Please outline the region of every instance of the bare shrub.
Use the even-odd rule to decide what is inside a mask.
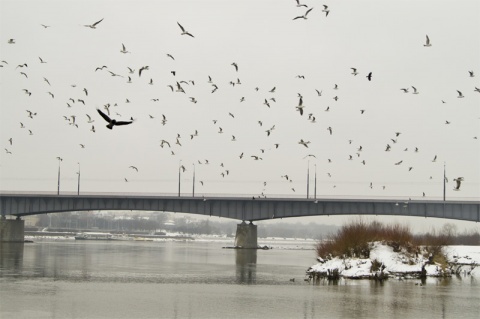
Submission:
[[[399,224],[395,224],[391,226],[386,226],[376,220],[368,223],[360,218],[345,225],[334,235],[329,240],[317,243],[317,256],[324,258],[328,258],[328,256],[339,256],[365,258],[369,258],[370,254],[370,243],[376,241],[383,241],[392,246],[398,252],[402,247],[410,251],[413,247],[411,244],[413,237],[408,226],[403,226]]]

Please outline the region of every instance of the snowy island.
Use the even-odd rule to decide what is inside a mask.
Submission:
[[[403,249],[395,253],[393,247],[380,242],[372,242],[371,246],[369,258],[364,259],[360,258],[346,258],[334,257],[326,259],[318,258],[319,263],[312,266],[307,270],[307,275],[312,279],[326,278],[329,279],[347,278],[354,279],[377,279],[381,280],[389,278],[409,279],[431,277],[448,277],[454,275],[468,275],[476,277],[480,277],[480,246],[448,246],[442,247],[443,254],[446,258],[445,263],[441,263],[435,262],[421,253],[408,253]]]

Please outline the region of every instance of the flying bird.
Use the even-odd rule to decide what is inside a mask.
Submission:
[[[299,1],[300,0],[296,0],[297,5],[295,6],[298,7],[304,7],[308,8],[308,6],[304,4],[300,4]]]
[[[458,94],[457,98],[464,98],[464,96],[461,91],[457,90]]]
[[[91,25],[83,25],[86,27],[93,28],[91,29],[96,29],[96,27],[99,23],[103,21],[103,17],[102,19],[98,21]]]
[[[426,37],[426,44],[425,42],[424,47],[430,47],[431,45],[430,40],[427,34]]]
[[[181,24],[177,22],[178,25],[182,31],[181,35],[187,35],[193,37],[194,37],[191,33],[187,32]]]
[[[304,109],[302,97],[299,98],[299,103],[297,107],[296,105],[296,109],[300,112],[300,115],[303,115],[303,107]]]
[[[312,10],[314,9],[312,8],[311,8],[307,10],[303,16],[298,16],[294,18],[293,19],[293,20],[300,19],[302,18],[306,20],[307,18],[308,13]]]
[[[138,173],[138,168],[134,166],[129,166],[129,168],[131,168],[137,171]]]
[[[126,53],[130,53],[131,52],[127,51],[125,46],[122,42],[122,50],[119,52],[126,54]]]
[[[371,81],[372,77],[372,72],[371,72],[366,76],[369,81]]]
[[[454,188],[455,191],[459,191],[460,190],[461,182],[465,180],[464,179],[463,177],[459,177],[453,180],[456,182],[456,186]]]
[[[117,121],[114,119],[112,119],[104,113],[99,109],[97,109],[98,113],[110,124],[106,125],[107,128],[111,129],[115,126],[122,125],[127,125],[133,123],[133,121]]]
[[[143,66],[145,67],[141,67],[139,70],[139,77],[140,77],[143,70],[149,70],[149,66]]]
[[[310,141],[305,141],[302,139],[297,143],[303,145],[308,148],[308,143],[309,145]]]

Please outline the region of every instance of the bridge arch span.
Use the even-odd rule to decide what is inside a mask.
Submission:
[[[46,195],[18,194],[12,195],[0,194],[0,216],[12,215],[18,217],[30,215],[76,211],[107,210],[123,210],[154,211],[175,212],[220,217],[246,221],[256,221],[281,218],[332,215],[374,215],[383,216],[388,215],[444,218],[480,222],[480,201],[441,201],[415,200],[411,201],[359,199],[295,199],[273,198],[219,197],[140,196],[84,195]]]

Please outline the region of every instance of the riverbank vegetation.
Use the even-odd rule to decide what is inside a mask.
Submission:
[[[476,232],[457,234],[456,227],[452,224],[445,224],[440,231],[433,230],[425,234],[414,235],[408,226],[396,223],[391,225],[386,225],[382,223],[375,221],[366,222],[360,218],[345,225],[329,238],[318,243],[316,247],[317,256],[322,259],[328,259],[333,257],[354,258],[370,258],[370,251],[374,242],[381,242],[393,248],[393,252],[398,252],[403,251],[410,254],[423,254],[432,263],[445,264],[445,257],[442,253],[442,247],[449,245],[480,245],[480,234]]]

